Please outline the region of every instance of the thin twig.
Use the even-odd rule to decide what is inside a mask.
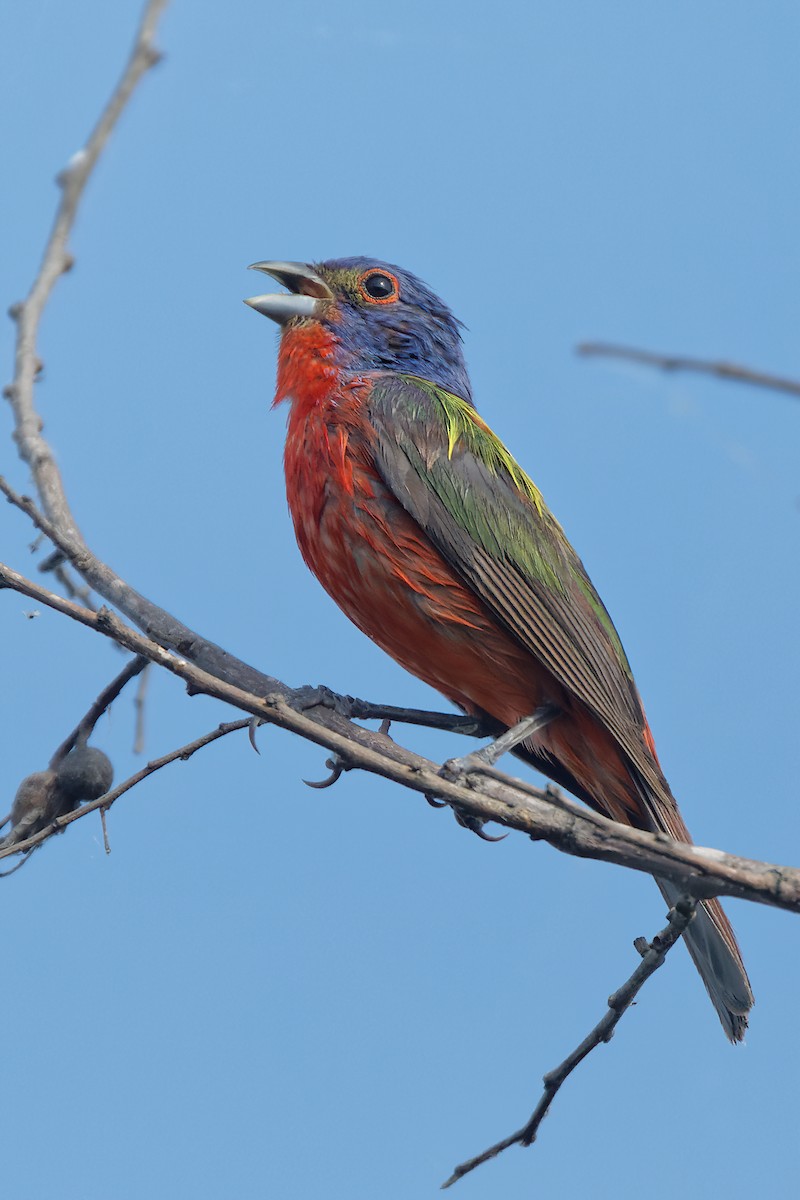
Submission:
[[[104,848],[106,855],[110,855],[111,850],[107,827],[106,812],[107,814],[107,806],[103,804],[100,808],[101,827],[102,831]]]
[[[610,1041],[621,1018],[631,1005],[643,985],[662,965],[668,952],[680,938],[694,916],[696,902],[692,897],[683,896],[669,913],[668,924],[648,945],[644,939],[637,939],[634,944],[642,955],[642,960],[628,980],[609,997],[607,1012],[587,1036],[565,1059],[562,1063],[543,1077],[544,1088],[542,1096],[531,1116],[523,1127],[457,1167],[441,1188],[448,1188],[476,1168],[515,1144],[529,1146],[535,1141],[540,1126],[560,1088],[569,1076],[594,1048]]]
[[[249,718],[220,724],[217,728],[189,743],[151,762],[105,795],[70,812],[58,816],[44,829],[7,849],[0,850],[0,859],[10,854],[30,851],[75,821],[97,810],[105,814],[120,797],[157,771],[175,761],[185,761],[200,749],[226,735],[249,727]]]
[[[133,753],[138,755],[144,753],[145,737],[145,730],[144,725],[146,697],[151,673],[150,663],[147,663],[141,675],[134,699],[135,719],[135,731],[133,749]]]
[[[39,571],[43,573],[51,572],[61,585],[66,595],[71,599],[75,599],[91,609],[96,607],[92,601],[90,589],[84,584],[75,582],[65,562],[65,557],[62,551],[56,550],[51,553],[39,565]]]
[[[690,372],[706,374],[727,380],[762,387],[800,397],[800,380],[778,376],[742,365],[721,361],[715,361],[680,355],[668,355],[617,344],[594,342],[586,342],[576,346],[576,354],[585,357],[604,357],[627,361],[654,367],[669,372]]]
[[[35,410],[33,397],[35,380],[41,369],[37,348],[38,329],[42,314],[57,280],[74,264],[68,249],[68,242],[85,186],[122,112],[143,75],[158,62],[160,56],[154,45],[155,29],[168,0],[148,0],[130,56],[119,82],[86,143],[72,157],[57,179],[61,195],[52,230],[45,249],[40,269],[26,300],[10,310],[17,325],[14,379],[5,392],[15,414],[15,437],[20,455],[34,473],[45,513],[81,541],[75,521],[67,503],[59,471],[50,447],[41,435],[41,422]]]
[[[441,766],[409,750],[380,733],[337,719],[338,728],[332,727],[328,710],[297,711],[280,692],[262,696],[225,682],[142,636],[106,609],[96,614],[54,594],[0,563],[0,587],[9,587],[69,616],[185,680],[193,694],[207,694],[323,747],[357,767],[391,780],[408,789],[446,802],[458,811],[517,830],[569,854],[606,861],[670,880],[699,899],[726,895],[800,912],[800,869],[746,859],[722,851],[676,842],[664,834],[644,832],[618,823],[562,797],[554,804],[549,790],[518,783],[496,771],[483,771],[459,784],[442,777]],[[92,808],[88,804],[69,817],[75,819]]]
[[[38,516],[31,501],[25,510],[95,592],[127,614],[141,629],[167,647],[203,657],[206,668],[249,670],[251,684],[260,674],[205,640],[131,588],[88,550],[70,508],[53,451],[42,433],[43,423],[34,403],[34,383],[42,368],[37,349],[38,325],[57,280],[73,265],[67,244],[87,182],[121,114],[140,79],[161,57],[154,44],[156,28],[168,0],[148,0],[128,61],[119,82],[86,143],[71,159],[58,178],[61,197],[39,271],[26,300],[11,307],[11,314],[17,325],[14,378],[4,393],[11,403],[15,424],[14,436],[21,458],[29,465],[44,512]],[[282,684],[261,675],[262,690],[279,690]]]
[[[49,765],[52,770],[66,757],[80,739],[88,739],[97,722],[130,681],[142,672],[149,663],[148,659],[138,655],[127,663],[123,669],[101,692],[78,724],[52,755]]]
[[[6,878],[12,875],[25,866],[25,865],[37,847],[33,847],[26,852],[20,860],[19,862],[7,870],[0,872],[0,878]]]
[[[16,507],[69,558],[76,570],[91,583],[93,590],[117,607],[143,631],[149,641],[153,641],[166,650],[173,650],[221,680],[260,694],[279,693],[291,700],[297,693],[283,682],[256,669],[196,633],[177,619],[136,591],[91,552],[73,526],[64,527],[41,511],[30,497],[20,494],[0,475],[0,490],[11,504]],[[338,713],[328,710],[331,724],[339,724]],[[77,610],[86,611],[79,605],[74,605],[74,610],[61,609],[74,617]],[[324,720],[325,705],[318,707]],[[38,485],[36,470],[32,468],[34,478]]]

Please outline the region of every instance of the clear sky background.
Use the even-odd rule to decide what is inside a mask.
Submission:
[[[542,1],[499,4],[229,0],[228,4],[174,2],[159,35],[166,59],[144,82],[90,185],[72,244],[78,265],[59,285],[42,326],[39,403],[87,541],[136,587],[230,650],[293,684],[317,683],[384,702],[432,707],[442,703],[352,628],[305,569],[290,530],[281,467],[284,413],[271,414],[276,330],[240,302],[263,285],[244,269],[251,261],[373,254],[421,274],[467,324],[466,350],[479,408],[537,481],[585,562],[627,646],[671,784],[697,841],[765,859],[800,863],[797,606],[800,589],[800,404],[774,393],[575,358],[574,344],[590,337],[740,361],[800,375],[798,84],[800,11],[795,3]],[[261,730],[259,758],[239,736],[155,776],[111,811],[109,858],[95,817],[79,822],[0,886],[3,931],[2,1190],[12,1200],[404,1199],[431,1196],[455,1164],[521,1124],[539,1096],[539,1081],[602,1015],[606,997],[636,965],[632,939],[662,927],[665,907],[651,881],[514,837],[487,846],[417,797],[363,774],[318,794],[300,782],[325,775],[324,753],[276,730]],[[617,1032],[565,1087],[532,1150],[514,1149],[457,1186],[461,1198],[748,1196],[796,1189],[800,920],[779,912],[729,903],[758,999],[746,1046],[730,1048],[684,950],[679,948]],[[85,138],[122,67],[140,8],[139,0],[35,0],[6,7],[0,44],[0,276],[5,306],[27,291],[58,199],[51,179]],[[44,763],[123,659],[96,636],[7,592],[0,599],[3,809],[21,778]],[[147,757],[165,753],[232,715],[208,699],[186,699],[176,679],[154,677],[147,705]],[[121,779],[135,769],[131,695],[123,697],[96,733]],[[25,518],[0,505],[2,558],[35,573]],[[465,748],[460,738],[394,729],[407,743],[440,760]],[[18,488],[30,486],[0,411],[0,466]],[[11,323],[1,328],[2,380],[10,378]]]

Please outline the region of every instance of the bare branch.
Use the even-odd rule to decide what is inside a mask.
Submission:
[[[679,355],[666,355],[626,346],[606,343],[586,342],[576,346],[576,354],[585,357],[604,357],[627,361],[654,367],[669,372],[682,371],[700,373],[778,391],[800,397],[800,380],[778,376],[741,365],[722,361],[714,361]]]
[[[51,519],[57,521],[77,544],[82,540],[67,502],[57,465],[50,448],[41,435],[41,421],[34,407],[34,383],[42,367],[37,352],[37,335],[42,314],[57,281],[73,264],[67,245],[85,186],[122,112],[141,78],[160,58],[154,45],[155,29],[168,0],[148,0],[129,59],[118,84],[85,145],[75,153],[57,179],[61,192],[61,198],[39,271],[26,300],[14,306],[11,313],[17,324],[14,380],[5,392],[11,404],[15,419],[15,437],[20,455],[29,466],[35,478],[44,509]]]
[[[495,724],[459,714],[447,714],[387,705],[379,705],[351,697],[337,697],[327,689],[302,689],[298,692],[279,680],[257,670],[201,637],[137,593],[92,555],[82,542],[83,549],[73,563],[98,592],[114,603],[155,642],[167,649],[174,649],[213,675],[258,694],[279,693],[291,702],[298,700],[306,705],[305,692],[320,692],[342,702],[338,711],[327,710],[327,720],[337,727],[343,713],[354,719],[390,720],[473,736],[489,736],[498,730]],[[35,526],[67,555],[69,543],[57,524],[49,520],[30,497],[21,495],[0,475],[0,492],[32,521]],[[325,704],[321,695],[319,704],[311,705],[325,719]],[[76,619],[77,607],[59,609]],[[350,724],[346,720],[340,728],[347,728]]]
[[[536,1139],[540,1126],[561,1086],[580,1063],[598,1046],[610,1041],[621,1018],[631,1005],[643,985],[662,965],[668,952],[680,938],[694,916],[696,903],[692,897],[684,896],[669,913],[668,924],[649,944],[643,939],[636,939],[634,945],[642,956],[642,961],[623,986],[609,997],[607,1012],[582,1042],[566,1058],[562,1063],[543,1077],[544,1088],[542,1096],[530,1118],[523,1127],[478,1155],[460,1164],[442,1186],[444,1191],[473,1170],[513,1145],[530,1146]]]
[[[119,117],[142,76],[159,60],[154,44],[155,30],[168,0],[149,0],[122,77],[86,144],[72,158],[57,180],[63,192],[39,272],[25,301],[12,307],[11,313],[17,324],[14,380],[5,390],[14,414],[16,440],[20,455],[30,468],[44,510],[40,515],[30,500],[21,507],[62,552],[91,588],[129,617],[154,640],[193,659],[224,678],[229,668],[249,675],[249,685],[259,690],[291,690],[281,683],[253,670],[198,635],[135,591],[89,551],[71,511],[52,449],[42,434],[43,423],[34,403],[34,383],[42,367],[36,347],[40,319],[58,278],[73,264],[66,247],[87,181]]]
[[[288,690],[261,695],[221,680],[137,633],[107,609],[94,613],[50,592],[0,563],[0,586],[14,589],[79,621],[185,680],[192,694],[207,694],[328,749],[348,766],[377,774],[423,795],[444,801],[458,812],[513,828],[569,854],[611,862],[673,881],[697,899],[726,895],[800,912],[800,869],[759,862],[707,848],[675,842],[664,834],[653,834],[622,825],[560,795],[555,801],[551,789],[538,789],[491,768],[482,767],[459,784],[443,776],[441,766],[401,746],[382,733],[364,729],[321,707],[309,713],[294,709],[285,697]]]
[[[249,726],[249,718],[220,724],[217,728],[189,743],[151,762],[108,793],[70,812],[59,815],[49,825],[23,841],[19,841],[12,847],[0,849],[0,859],[11,853],[29,853],[51,837],[62,831],[70,824],[99,809],[104,815],[120,797],[152,774],[175,761],[186,761],[198,750],[226,735]],[[108,845],[104,830],[104,843],[108,853]]]
[[[141,675],[134,700],[134,705],[136,717],[133,750],[134,754],[143,754],[145,744],[145,702],[151,673],[150,664],[146,663],[146,667]]]
[[[75,568],[98,594],[117,607],[145,633],[147,638],[165,649],[175,651],[222,680],[228,680],[259,694],[280,693],[291,699],[296,694],[286,684],[255,669],[199,635],[133,589],[107,566],[94,556],[72,525],[65,530],[61,525],[44,514],[30,497],[20,495],[0,475],[0,490],[12,504],[21,510],[69,559]],[[79,614],[87,611],[79,605],[58,609],[86,624]]]
[[[67,756],[79,740],[88,738],[100,718],[129,682],[143,671],[149,664],[148,660],[141,656],[137,656],[128,662],[121,672],[103,689],[79,723],[52,755],[49,766],[52,770]]]
[[[0,588],[11,588],[72,618],[137,656],[100,695],[72,734],[55,752],[48,772],[37,773],[47,783],[74,744],[84,742],[102,712],[146,663],[155,663],[184,681],[190,695],[207,694],[248,714],[244,719],[226,723],[190,743],[155,760],[101,797],[97,793],[110,785],[110,773],[81,808],[45,810],[45,825],[0,848],[0,857],[32,851],[73,822],[99,810],[107,852],[106,813],[116,800],[163,766],[183,759],[228,733],[248,728],[252,737],[255,722],[271,723],[328,749],[332,784],[343,772],[362,768],[452,808],[461,822],[478,833],[490,819],[573,854],[611,861],[670,880],[699,899],[725,894],[800,911],[800,870],[778,867],[688,845],[620,825],[552,792],[524,784],[483,765],[452,779],[444,768],[398,745],[387,735],[389,719],[474,735],[499,731],[473,718],[376,705],[331,695],[308,702],[309,688],[298,691],[244,663],[202,637],[136,591],[90,551],[74,519],[51,447],[44,437],[33,391],[41,366],[36,347],[40,321],[56,282],[73,264],[67,245],[88,179],[135,87],[160,56],[154,46],[155,30],[168,0],[148,0],[128,63],[92,134],[57,178],[62,193],[40,269],[26,300],[12,309],[17,331],[14,379],[5,391],[14,412],[15,438],[21,457],[30,469],[43,511],[0,480],[0,489],[52,541],[57,553],[56,576],[65,588],[74,588],[68,568],[143,631],[138,632],[112,612],[77,603],[78,593],[60,597],[0,563]],[[584,1042],[545,1081],[545,1095],[530,1120],[519,1132],[457,1169],[447,1186],[510,1144],[532,1142],[554,1095],[577,1064],[597,1045],[610,1038],[619,1019],[691,918],[694,901],[685,901],[682,927],[673,913],[668,928],[643,954],[643,962],[625,986],[609,1000],[609,1012]],[[800,385],[732,366],[622,351],[622,356],[668,369],[700,370],[800,394]],[[384,720],[381,732],[353,724],[346,716]],[[611,347],[582,347],[580,353],[621,353]],[[141,690],[137,702],[141,720]]]

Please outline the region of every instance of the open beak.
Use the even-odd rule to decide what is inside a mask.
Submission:
[[[313,318],[321,316],[328,304],[333,298],[333,293],[326,283],[308,264],[296,262],[265,261],[251,264],[249,269],[259,270],[271,276],[288,289],[290,294],[269,294],[252,297],[243,301],[249,306],[283,326],[295,318]]]

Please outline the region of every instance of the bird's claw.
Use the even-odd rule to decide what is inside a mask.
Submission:
[[[261,718],[254,716],[250,722],[248,728],[248,737],[253,750],[260,755],[260,751],[256,742],[256,730],[264,723]]]
[[[448,803],[433,796],[427,793],[423,796],[430,806],[439,809],[448,807]]]
[[[484,841],[493,843],[501,841],[508,836],[508,832],[495,836],[485,833],[483,828],[486,823],[485,819],[468,814],[446,801],[441,800],[434,796],[426,793],[424,797],[430,806],[439,809],[450,807],[458,824],[474,833]]]
[[[499,835],[490,835],[484,832],[483,827],[486,823],[484,819],[473,816],[457,809],[453,809],[454,815],[458,823],[463,827],[469,830],[486,842],[495,843],[505,839],[509,835],[506,833]]]
[[[306,785],[312,788],[321,790],[329,787],[336,783],[341,776],[348,768],[347,764],[338,756],[327,758],[325,764],[331,772],[329,776],[322,780],[318,781],[302,780]]]

